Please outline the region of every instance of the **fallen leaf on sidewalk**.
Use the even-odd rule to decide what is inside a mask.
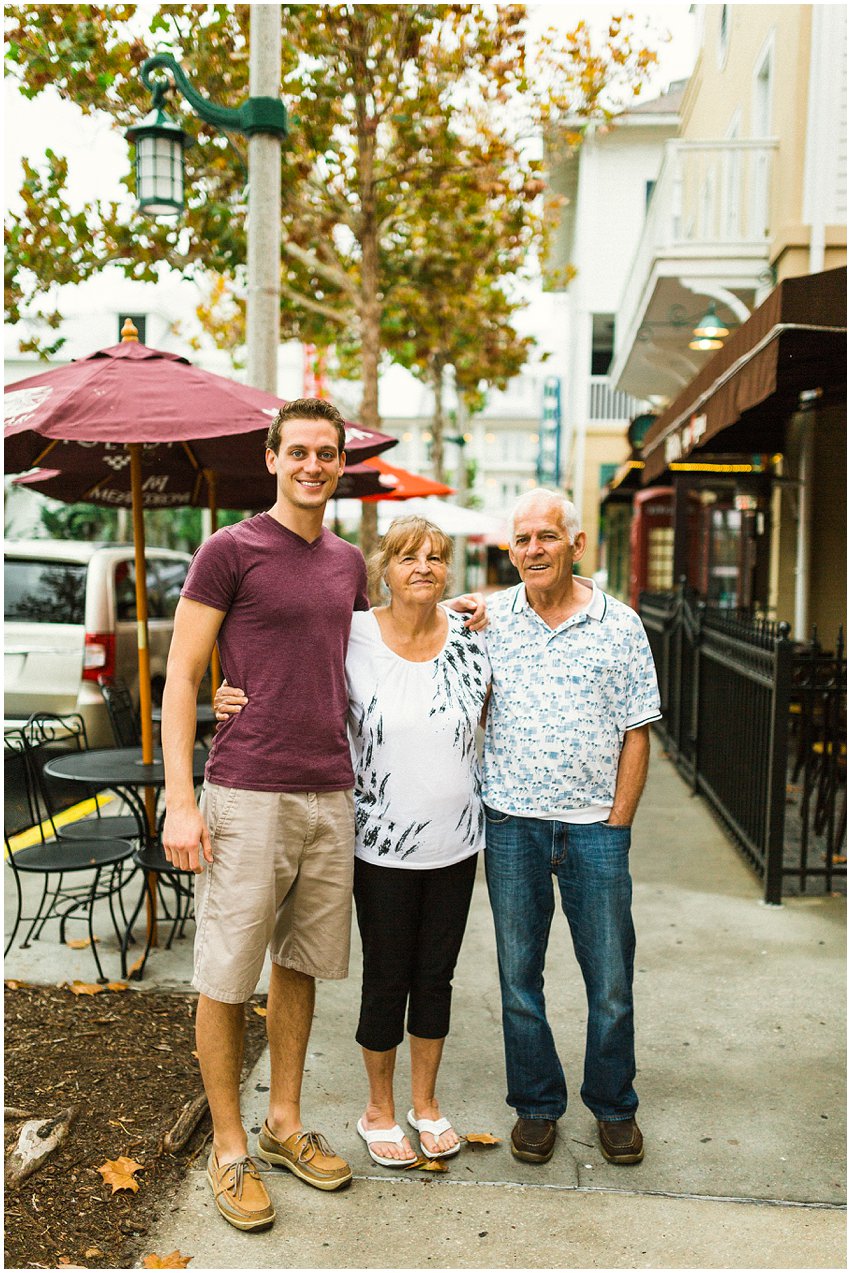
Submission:
[[[112,1193],[122,1190],[138,1191],[139,1183],[133,1178],[136,1172],[144,1169],[144,1165],[140,1164],[129,1158],[123,1156],[116,1160],[109,1160],[96,1169],[102,1176],[106,1184],[112,1185]]]
[[[9,979],[4,981],[5,987],[10,990],[16,990],[28,987],[30,983],[18,980]]]
[[[255,1005],[253,1008],[254,1013],[261,1017],[267,1017],[267,1008]]]
[[[63,983],[63,988],[69,989],[73,995],[93,995],[101,993],[104,989],[104,986],[76,980],[70,983]]]
[[[121,981],[111,982],[106,985],[106,990],[113,992],[122,992],[130,990],[128,983]]]
[[[128,975],[132,976],[133,974],[141,969],[144,962],[145,956],[142,955],[132,964],[128,970]]]
[[[89,936],[83,938],[67,939],[65,944],[72,949],[86,949],[91,943]],[[94,940],[99,942],[99,938],[95,936]]]
[[[480,1144],[490,1146],[500,1144],[501,1139],[487,1133],[470,1133],[461,1138],[471,1144]]]
[[[407,1170],[417,1169],[425,1171],[440,1172],[448,1172],[448,1165],[443,1160],[434,1160],[423,1157],[418,1157],[414,1162],[405,1165],[404,1169]]]
[[[143,1259],[141,1267],[146,1268],[176,1269],[189,1267],[188,1266],[193,1257],[183,1255],[177,1249],[165,1256],[150,1254]]]

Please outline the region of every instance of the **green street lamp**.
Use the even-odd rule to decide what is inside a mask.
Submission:
[[[223,131],[246,135],[249,173],[246,226],[246,378],[248,383],[274,394],[277,386],[277,364],[280,335],[281,208],[281,146],[288,133],[286,108],[281,100],[282,5],[278,3],[250,4],[249,57],[249,98],[234,110],[206,101],[190,84],[182,68],[169,53],[158,53],[145,60],[141,68],[142,80],[153,96],[153,108],[145,120],[129,129],[126,135],[136,148],[136,186],[140,209],[155,218],[179,217],[184,201],[184,151],[189,143],[187,133],[165,113],[166,94],[176,89],[205,123]],[[151,74],[159,69],[166,74],[154,80]]]
[[[169,54],[162,53],[146,59],[141,68],[142,81],[152,94],[152,110],[143,121],[127,130],[126,137],[135,147],[136,189],[140,210],[152,216],[163,218],[179,216],[184,206],[184,176],[183,153],[190,141],[186,132],[165,113],[164,104],[166,96],[174,86],[203,121],[223,131],[238,132],[249,137],[255,134],[268,134],[282,141],[288,134],[286,107],[279,98],[263,96],[250,97],[238,108],[223,107],[205,100],[193,87],[177,61]],[[157,69],[167,70],[173,79],[173,85],[167,80],[152,80],[151,72]]]

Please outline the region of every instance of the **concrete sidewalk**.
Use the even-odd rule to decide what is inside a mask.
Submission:
[[[243,1235],[228,1227],[214,1209],[200,1158],[167,1211],[145,1237],[144,1252],[191,1254],[193,1268],[845,1268],[845,898],[795,898],[776,909],[763,906],[757,883],[701,801],[692,797],[654,741],[654,764],[634,832],[635,921],[638,934],[636,993],[639,1117],[648,1151],[641,1166],[620,1168],[606,1164],[598,1148],[594,1119],[578,1099],[584,1040],[584,996],[565,921],[557,911],[547,965],[548,1007],[572,1094],[554,1159],[543,1168],[518,1164],[507,1149],[513,1113],[505,1104],[498,986],[491,919],[481,868],[456,978],[452,1028],[441,1073],[440,1102],[460,1132],[488,1132],[503,1138],[495,1148],[465,1146],[446,1174],[398,1173],[373,1166],[354,1128],[365,1099],[365,1081],[354,1037],[361,965],[356,934],[350,979],[320,986],[305,1079],[304,1117],[350,1159],[356,1176],[350,1189],[335,1195],[312,1190],[284,1171],[266,1178],[279,1214],[275,1227],[266,1234]],[[50,939],[8,956],[5,975],[38,982],[93,977],[90,953],[58,949]],[[153,951],[142,990],[188,988],[191,953],[187,941],[171,952]],[[260,1130],[268,1081],[268,1055],[263,1056],[244,1085],[244,1109],[249,1128]],[[396,1089],[398,1116],[408,1108],[408,1064],[400,1052]],[[100,953],[109,962],[111,944],[104,938]]]

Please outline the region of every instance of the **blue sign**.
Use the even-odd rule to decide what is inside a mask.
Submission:
[[[543,403],[536,473],[538,484],[559,487],[561,475],[561,379],[552,375],[544,381]]]

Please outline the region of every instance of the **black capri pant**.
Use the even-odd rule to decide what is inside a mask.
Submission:
[[[441,1039],[448,1035],[453,976],[471,902],[477,859],[475,854],[455,864],[430,870],[380,866],[354,858],[354,896],[363,949],[363,979],[360,1016],[355,1039],[363,1048],[380,1052],[395,1048],[403,1041],[406,1005],[408,1033],[422,1038]]]

